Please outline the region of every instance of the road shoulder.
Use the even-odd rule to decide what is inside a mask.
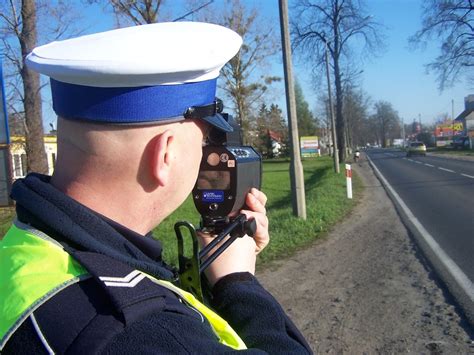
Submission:
[[[290,259],[276,263],[259,274],[259,278],[281,303],[305,335],[315,352],[389,352],[428,352],[464,353],[473,352],[472,333],[467,323],[458,313],[448,293],[441,288],[440,283],[411,240],[392,203],[365,160],[353,166],[365,185],[365,190],[359,205],[346,220],[335,227],[325,239],[298,253]]]

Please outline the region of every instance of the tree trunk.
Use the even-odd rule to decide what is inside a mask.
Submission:
[[[384,119],[382,119],[382,135],[381,133],[382,138],[382,142],[381,144],[382,148],[386,148],[387,134],[387,121]]]
[[[33,171],[45,174],[48,174],[48,165],[44,145],[44,133],[42,123],[42,105],[40,91],[40,84],[39,75],[28,68],[24,63],[25,58],[36,45],[36,10],[35,1],[31,0],[23,0],[22,3],[21,15],[23,24],[21,34],[19,38],[22,53],[23,65],[21,69],[21,73],[24,89],[24,96],[23,100],[25,113],[26,131],[26,149],[28,172]]]
[[[341,81],[339,64],[337,55],[335,55],[334,62],[334,70],[336,93],[336,128],[337,138],[339,157],[339,162],[344,162],[346,158],[346,145],[345,124],[343,114],[343,97]]]

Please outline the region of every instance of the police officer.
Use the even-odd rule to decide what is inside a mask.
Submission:
[[[34,49],[25,61],[31,68],[50,77],[54,110],[58,115],[58,157],[53,177],[31,174],[14,184],[11,195],[17,204],[17,219],[0,244],[0,349],[5,353],[216,353],[247,349],[252,352],[287,353],[311,353],[305,340],[272,296],[262,288],[254,276],[256,256],[269,242],[264,193],[253,188],[246,198],[247,210],[241,211],[258,222],[255,238],[240,238],[208,268],[206,276],[212,288],[210,308],[171,283],[175,276],[172,269],[163,262],[161,244],[147,234],[183,202],[195,183],[202,154],[201,147],[210,126],[226,131],[232,129],[215,110],[216,82],[220,68],[240,49],[241,37],[232,31],[216,25],[184,22],[155,24],[115,30],[48,44]],[[185,115],[189,108],[205,108],[206,115]],[[201,235],[204,244],[210,239]]]

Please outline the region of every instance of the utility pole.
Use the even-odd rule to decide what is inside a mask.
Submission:
[[[456,119],[454,117],[454,99],[452,99],[452,120]]]
[[[328,96],[329,110],[331,122],[332,137],[333,145],[333,160],[334,168],[335,172],[339,174],[340,171],[339,166],[339,159],[337,145],[337,141],[334,112],[332,101],[332,95],[330,75],[329,68],[329,57],[327,41],[328,40],[324,39],[325,47],[325,52],[326,72],[327,76]]]
[[[305,220],[306,218],[306,207],[303,168],[300,156],[300,147],[297,122],[296,107],[292,69],[291,52],[291,48],[288,25],[288,9],[287,0],[279,0],[279,7],[281,34],[283,54],[286,98],[288,122],[290,137],[291,162],[290,165],[290,175],[292,198],[293,214]]]

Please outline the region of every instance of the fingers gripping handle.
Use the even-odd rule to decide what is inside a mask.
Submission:
[[[248,235],[252,238],[255,234],[257,226],[255,219],[248,219],[243,213],[230,222],[231,223],[206,246],[198,253],[196,230],[189,222],[179,222],[175,224],[175,231],[177,236],[178,242],[179,274],[180,284],[183,289],[192,293],[202,301],[203,297],[200,276],[207,267],[233,243],[238,238]],[[192,257],[184,257],[184,243],[181,229],[187,229],[191,235],[193,248]],[[227,235],[230,238],[221,243]],[[209,254],[214,249],[214,253]]]
[[[200,251],[199,258],[201,262],[200,269],[201,274],[220,254],[221,254],[238,238],[248,235],[253,237],[256,231],[256,223],[254,219],[247,220],[247,218],[244,214],[240,214],[219,234],[215,237],[213,241]],[[224,242],[210,255],[203,261],[203,259],[229,234],[229,238]]]

